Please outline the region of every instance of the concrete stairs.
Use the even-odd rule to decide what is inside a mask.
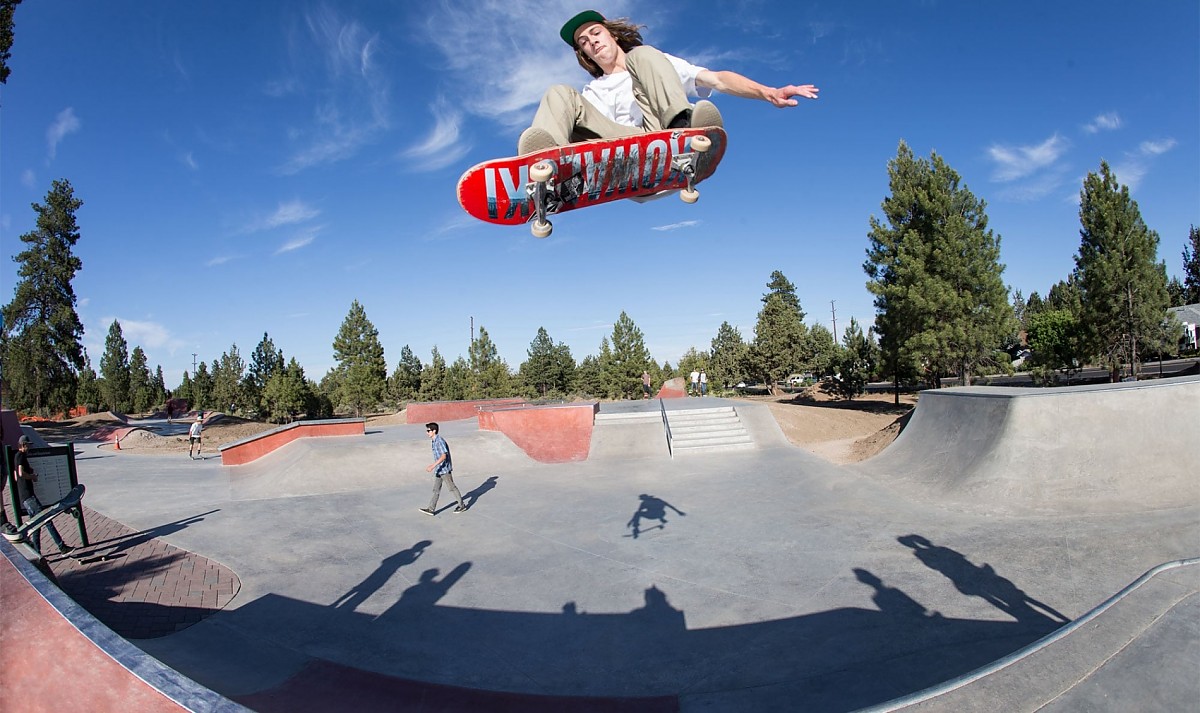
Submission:
[[[672,452],[676,454],[686,453],[742,450],[754,448],[754,442],[732,405],[720,407],[667,411],[672,439]]]
[[[666,412],[671,435],[670,454],[753,449],[755,443],[732,405],[706,408],[671,409]],[[667,453],[666,435],[662,426],[662,412],[656,409],[632,412],[598,413],[595,418],[596,428],[603,428],[605,435],[598,449],[595,438],[593,451],[608,450],[610,446],[618,453],[629,455]]]

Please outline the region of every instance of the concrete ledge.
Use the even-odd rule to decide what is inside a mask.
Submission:
[[[243,439],[219,446],[223,465],[231,466],[244,464],[257,459],[299,438],[316,437],[361,435],[365,434],[365,419],[337,419],[333,420],[298,421]]]
[[[545,463],[560,463],[586,460],[590,449],[592,433],[596,414],[599,410],[599,403],[589,403],[536,406],[527,404],[521,407],[481,410],[478,415],[479,429],[501,432],[533,459]]]
[[[500,399],[466,400],[462,401],[444,401],[409,403],[406,408],[406,418],[408,424],[418,424],[476,418],[480,411],[487,408],[502,408],[508,406],[517,406],[527,403],[523,398],[504,398]]]
[[[0,541],[0,601],[4,601],[4,614],[0,628],[0,651],[4,652],[0,673],[0,685],[5,701],[22,710],[146,711],[151,713],[185,711],[243,712],[248,709],[202,686],[141,651],[100,622],[60,590],[6,541]]]

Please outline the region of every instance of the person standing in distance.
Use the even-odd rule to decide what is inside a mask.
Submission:
[[[426,432],[431,441],[432,453],[435,460],[425,470],[434,474],[435,480],[431,500],[428,507],[419,509],[422,513],[432,516],[436,515],[436,507],[444,480],[458,501],[454,513],[461,513],[467,510],[459,490],[453,481],[452,472],[452,461],[449,447],[444,438],[439,435],[439,425],[435,422],[426,423]]]
[[[203,428],[202,417],[198,415],[195,420],[191,425],[189,429],[189,457],[194,459],[192,452],[194,446],[196,449],[196,455],[200,455],[202,448],[202,432]]]

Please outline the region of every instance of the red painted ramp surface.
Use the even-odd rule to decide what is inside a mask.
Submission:
[[[36,589],[7,556],[0,556],[0,600],[4,609],[0,621],[0,649],[3,653],[3,662],[0,666],[0,710],[25,712],[85,711],[103,713],[108,711],[171,712],[187,710],[152,687],[100,648],[69,621]],[[120,642],[135,652],[134,646]]]
[[[531,406],[523,408],[483,411],[479,412],[479,426],[481,430],[500,431],[534,460],[545,463],[560,463],[586,460],[589,452],[595,416],[599,404],[592,403],[546,406]]]

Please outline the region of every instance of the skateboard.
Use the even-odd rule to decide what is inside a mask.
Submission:
[[[13,532],[5,532],[4,537],[12,542],[18,542],[25,539],[30,534],[42,528],[52,519],[60,513],[79,507],[81,499],[85,491],[85,486],[79,483],[65,497],[42,510],[25,522]]]
[[[660,131],[613,139],[599,139],[556,147],[515,157],[485,161],[470,168],[458,179],[457,190],[459,203],[471,216],[487,222],[505,225],[530,224],[533,236],[547,238],[553,230],[548,216],[626,198],[647,199],[669,191],[679,191],[684,202],[693,203],[700,197],[696,185],[713,174],[726,149],[726,133],[722,128],[708,127]]]

